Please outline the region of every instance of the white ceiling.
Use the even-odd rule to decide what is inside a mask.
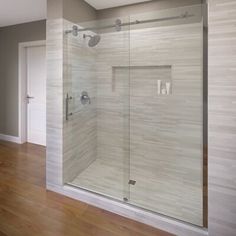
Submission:
[[[151,0],[85,0],[85,1],[96,9],[99,10],[109,8],[116,7],[120,6],[133,4],[143,2],[147,2]]]
[[[46,0],[0,0],[0,27],[18,24],[28,22],[46,19],[46,13],[47,9],[46,5]]]
[[[47,0],[0,0],[0,27],[12,25],[29,22],[46,19],[47,9]],[[149,0],[84,0],[89,4],[98,10],[103,9],[132,4],[137,3],[151,1]]]

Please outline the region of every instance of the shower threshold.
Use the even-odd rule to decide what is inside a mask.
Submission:
[[[167,216],[147,210],[118,199],[114,199],[114,196],[104,196],[104,193],[101,194],[78,186],[71,183],[69,183],[61,187],[53,185],[47,185],[48,189],[54,191],[83,202],[108,211],[128,218],[151,226],[176,235],[183,236],[187,235],[196,236],[207,236],[208,234],[206,228],[199,227],[185,222],[183,222]]]
[[[124,172],[123,164],[121,163],[103,158],[98,158],[94,161],[68,184],[75,187],[97,194],[101,196],[127,203],[131,205],[147,211],[164,215],[200,226],[202,222],[201,216],[197,219],[195,214],[183,215],[181,199],[177,196],[170,196],[168,189],[173,188],[172,182],[166,180],[166,176],[163,177],[159,172],[154,174],[156,174],[154,179],[153,177],[153,173],[148,170],[143,169],[141,174],[139,168],[132,168],[132,177],[136,177],[130,179],[128,174]],[[176,192],[180,192],[185,186],[180,186],[176,185]],[[176,205],[176,201],[178,201],[179,205]],[[172,206],[175,202],[175,207]]]

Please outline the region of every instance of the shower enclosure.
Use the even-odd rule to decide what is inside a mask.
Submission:
[[[204,107],[203,44],[203,9],[201,5],[184,7],[133,15],[111,19],[104,19],[91,22],[79,22],[75,25],[68,21],[65,24],[64,44],[66,45],[64,53],[64,74],[65,80],[64,89],[66,93],[64,104],[64,135],[63,180],[65,184],[88,191],[150,211],[171,217],[200,226],[204,225],[204,211],[203,207],[204,191],[204,175],[203,171],[205,130]]]

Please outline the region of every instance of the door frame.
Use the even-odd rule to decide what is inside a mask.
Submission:
[[[46,40],[40,40],[36,41],[22,42],[18,44],[18,133],[19,139],[21,144],[27,142],[27,105],[26,101],[27,91],[27,48],[31,47],[44,46],[46,47]]]

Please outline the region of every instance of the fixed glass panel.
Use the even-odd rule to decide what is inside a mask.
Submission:
[[[64,163],[68,168],[63,171],[70,175],[66,182],[72,185],[117,199],[123,201],[129,198],[129,118],[129,51],[129,24],[121,29],[120,24],[129,23],[129,16],[117,19],[109,19],[91,22],[85,22],[75,25],[69,23],[67,29],[72,31],[67,31],[66,42],[68,51],[66,52],[68,64],[67,74],[69,75],[68,81],[69,105],[69,113],[72,113],[65,125],[70,127],[72,132],[68,135],[71,148],[71,157]]]
[[[141,22],[131,25],[130,32],[130,151],[130,179],[136,183],[130,186],[130,197],[129,202],[140,207],[198,225],[203,225],[203,71],[203,39],[202,6],[194,6],[130,16],[130,22]]]

